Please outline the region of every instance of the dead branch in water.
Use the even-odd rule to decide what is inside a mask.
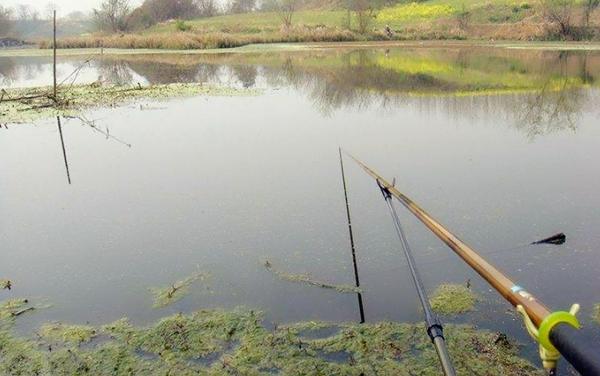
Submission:
[[[35,310],[35,307],[31,306],[33,307],[28,307],[24,309],[14,312],[11,314],[13,317],[17,317],[27,312]]]
[[[286,280],[292,282],[301,283],[321,288],[328,289],[332,289],[338,292],[343,293],[363,293],[362,289],[354,286],[342,284],[340,285],[332,284],[312,279],[309,274],[293,274],[282,271],[274,268],[271,262],[267,260],[264,264],[265,268],[274,274],[281,279]]]

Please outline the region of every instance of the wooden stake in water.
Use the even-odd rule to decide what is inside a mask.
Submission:
[[[56,28],[56,17],[57,13],[55,9],[53,12],[53,96],[55,103],[57,100],[57,71],[56,67],[57,61]]]
[[[62,130],[61,121],[59,116],[57,116],[57,122],[62,148],[63,156],[65,164],[67,176],[68,183],[70,186],[71,182],[69,167],[64,140]]]

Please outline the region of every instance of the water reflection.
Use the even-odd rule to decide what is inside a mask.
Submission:
[[[44,66],[49,63],[49,59],[31,58],[18,58],[0,57],[0,85],[5,86],[10,86],[17,82],[21,81],[30,80],[34,77],[41,75],[44,71]]]
[[[67,155],[64,139],[63,134],[61,120],[59,116],[56,117],[56,118],[62,149],[63,156],[65,165],[68,184],[71,185],[71,178],[69,169],[69,165]]]
[[[107,81],[113,84],[120,85],[124,85],[133,83],[134,79],[134,75],[132,73],[133,70],[127,62],[123,61],[113,61],[99,60],[94,63],[97,68],[99,76],[98,79],[100,81]]]
[[[1,208],[0,231],[4,250],[0,273],[18,281],[23,296],[47,296],[55,308],[41,313],[30,320],[107,323],[126,315],[142,324],[171,313],[245,305],[266,311],[273,323],[300,320],[350,321],[359,319],[361,297],[368,321],[391,320],[416,322],[420,316],[406,270],[394,249],[395,239],[375,188],[353,165],[347,169],[360,281],[366,292],[360,297],[281,283],[264,274],[263,259],[272,259],[300,272],[308,271],[340,283],[352,283],[350,250],[335,150],[341,143],[388,175],[397,174],[403,188],[476,248],[488,252],[491,260],[556,308],[576,302],[597,303],[598,267],[597,240],[598,217],[598,129],[594,115],[600,59],[598,54],[456,49],[394,49],[256,54],[129,56],[103,57],[85,66],[77,82],[152,83],[195,81],[266,89],[266,95],[255,98],[193,98],[168,102],[165,111],[138,111],[136,106],[93,110],[76,119],[61,118],[65,153],[61,153],[56,123],[51,121],[12,127],[0,137]],[[420,250],[418,264],[437,259],[422,270],[431,288],[442,282],[462,283],[470,277],[486,304],[462,320],[518,337],[535,356],[536,350],[514,317],[497,314],[508,308],[418,223],[407,222],[411,242]],[[153,311],[147,287],[165,285],[188,275],[199,266],[215,275],[214,295],[198,290],[168,311]],[[49,59],[14,59],[12,68],[2,65],[12,84],[49,81]],[[566,232],[574,240],[560,249],[526,249],[519,253],[492,253],[558,230]],[[62,80],[75,70],[85,59],[61,59]],[[526,143],[522,140],[565,129],[549,142]],[[28,62],[41,72],[28,80],[24,76]],[[582,277],[568,284],[558,283],[575,274]],[[64,187],[72,175],[74,186]],[[64,229],[76,229],[65,238]],[[65,180],[66,161],[70,170]]]
[[[510,118],[515,127],[530,139],[556,131],[576,129],[580,113],[589,105],[590,87],[594,87],[600,68],[600,55],[591,53],[567,52],[529,52],[481,49],[462,49],[432,50],[422,49],[404,50],[389,50],[321,51],[306,53],[287,53],[242,55],[230,54],[226,55],[161,57],[159,63],[154,64],[141,57],[117,59],[113,64],[127,63],[131,69],[152,83],[200,81],[227,84],[234,82],[246,88],[258,86],[262,81],[268,87],[290,86],[306,94],[323,115],[330,115],[336,111],[347,109],[363,110],[376,105],[383,110],[392,110],[400,106],[414,105],[428,112],[439,108],[454,117],[472,118],[491,113]]]
[[[590,96],[600,74],[600,54],[591,52],[524,51],[477,48],[414,48],[406,49],[317,50],[308,52],[290,52],[242,54],[190,55],[185,54],[106,56],[93,60],[94,78],[112,84],[129,84],[144,81],[149,84],[161,84],[175,82],[205,82],[249,88],[260,87],[269,88],[292,87],[308,96],[320,112],[326,116],[340,110],[351,109],[363,110],[375,106],[385,111],[409,105],[420,108],[425,112],[442,110],[454,117],[460,117],[468,120],[491,113],[512,119],[514,127],[530,138],[561,130],[576,130],[580,112],[590,109]],[[4,84],[26,79],[22,76],[41,74],[43,63],[34,59],[15,61],[5,58],[0,73]],[[80,61],[66,58],[75,66]]]
[[[588,91],[582,88],[593,83],[595,78],[587,71],[587,57],[583,58],[581,64],[581,74],[571,77],[568,73],[568,54],[562,52],[558,57],[557,65],[561,70],[558,78],[546,79],[541,88],[526,96],[517,125],[521,130],[531,138],[558,130],[565,129],[576,130],[578,120],[585,104],[588,100]]]

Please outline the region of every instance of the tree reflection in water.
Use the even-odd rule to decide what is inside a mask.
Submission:
[[[37,58],[28,58],[0,57],[0,85],[5,86],[9,86],[20,80],[30,80],[43,74],[44,68],[46,62]]]
[[[151,84],[161,84],[175,82],[202,82],[251,88],[261,85],[268,88],[291,87],[310,98],[321,113],[327,116],[341,110],[355,109],[359,110],[374,106],[390,111],[409,105],[425,113],[442,111],[451,117],[466,120],[492,116],[508,118],[518,130],[530,138],[561,130],[576,130],[582,112],[590,108],[590,94],[597,89],[597,78],[600,73],[600,54],[592,52],[531,51],[484,48],[447,47],[441,48],[374,49],[340,50],[332,49],[290,52],[201,54],[176,54],[104,56],[96,61],[97,74],[112,84],[129,84],[142,79]],[[12,64],[1,64],[0,75],[14,80],[19,73]]]
[[[565,52],[557,56],[557,64],[560,68],[560,75],[558,79],[547,80],[537,92],[527,95],[518,117],[517,127],[525,133],[530,139],[560,130],[569,129],[576,132],[578,120],[581,115],[584,105],[587,101],[589,91],[583,88],[595,80],[587,71],[587,54],[582,57],[582,70],[579,75],[573,76],[568,75],[568,60],[569,54]]]

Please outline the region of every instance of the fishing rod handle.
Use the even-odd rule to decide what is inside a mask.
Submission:
[[[596,340],[600,337],[600,331],[594,328],[587,327],[585,331],[577,329],[570,325],[565,323],[559,323],[554,327],[550,333],[550,341],[567,361],[583,376],[600,376],[600,352],[598,348],[591,345]]]

